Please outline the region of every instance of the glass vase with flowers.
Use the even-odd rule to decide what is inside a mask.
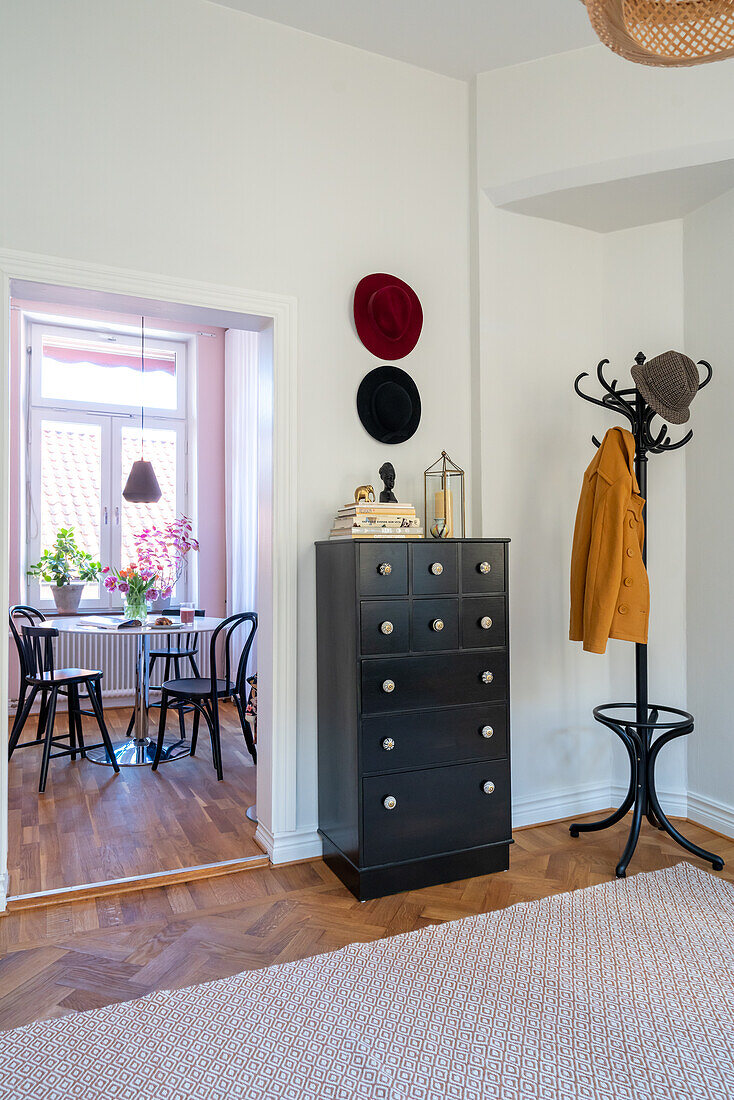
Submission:
[[[138,562],[130,564],[127,568],[118,570],[108,566],[102,571],[105,578],[103,582],[107,591],[119,593],[123,597],[124,607],[123,615],[127,619],[138,620],[144,624],[148,611],[148,604],[158,597],[159,591],[155,572]]]

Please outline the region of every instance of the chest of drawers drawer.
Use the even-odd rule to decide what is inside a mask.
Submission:
[[[362,689],[362,711],[364,715],[495,701],[506,697],[507,685],[507,660],[506,651],[497,651],[370,659],[362,661],[361,679]]]
[[[356,547],[358,558],[358,579],[359,593],[364,596],[381,596],[404,595],[408,593],[408,546],[404,543],[397,540],[390,542],[358,543]]]
[[[435,540],[428,542],[418,541],[410,546],[409,550],[412,566],[412,592],[417,595],[436,595],[458,592],[458,545]]]
[[[412,650],[419,652],[429,652],[439,650],[454,650],[458,648],[459,640],[459,601],[455,598],[438,598],[434,599],[413,599],[411,615],[412,635]]]
[[[361,765],[363,774],[368,773],[423,768],[434,765],[506,757],[508,750],[508,724],[506,703],[422,711],[361,719]]]
[[[363,781],[363,841],[365,861],[369,865],[397,862],[509,840],[509,764],[506,759],[501,761],[461,764],[382,776],[367,777]]]
[[[469,541],[461,544],[461,573],[462,593],[467,594],[486,594],[505,591],[505,550],[502,544],[479,541],[475,542]]]
[[[360,641],[361,653],[365,655],[375,654],[404,653],[410,649],[410,604],[407,599],[399,600],[382,599],[360,602]]]
[[[506,602],[504,596],[485,596],[481,597],[466,597],[461,602],[461,635],[463,648],[504,647],[506,643],[507,632],[506,615]]]

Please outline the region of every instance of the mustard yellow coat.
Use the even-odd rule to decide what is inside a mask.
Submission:
[[[647,643],[649,612],[649,582],[642,556],[644,538],[643,505],[634,469],[635,442],[632,433],[617,426],[608,430],[594,458],[585,473],[577,512],[572,549],[570,639],[583,642],[584,650],[604,654],[608,638]]]

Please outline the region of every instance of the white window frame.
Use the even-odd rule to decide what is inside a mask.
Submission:
[[[42,394],[42,372],[41,368],[43,339],[46,335],[98,344],[105,349],[118,340],[129,346],[140,346],[140,335],[124,328],[112,329],[87,328],[76,325],[53,324],[32,322],[30,336],[31,358],[30,385],[30,403],[32,407],[62,408],[117,413],[124,416],[139,415],[140,406],[130,402],[116,404],[88,403],[74,399],[69,400],[44,398]],[[146,333],[145,346],[147,352],[161,351],[172,352],[176,355],[176,376],[177,400],[175,409],[170,409],[145,405],[145,416],[185,420],[187,407],[186,364],[188,341],[168,339]],[[180,365],[178,356],[182,356]]]
[[[104,326],[40,322],[29,319],[29,343],[30,361],[28,366],[26,424],[26,535],[24,551],[25,568],[40,557],[40,520],[41,480],[40,445],[42,420],[55,420],[66,423],[93,423],[101,426],[102,453],[100,516],[100,558],[102,564],[121,563],[121,517],[122,499],[121,438],[124,427],[140,427],[140,407],[129,405],[43,399],[41,392],[41,360],[43,335],[49,334],[100,342],[107,347],[111,334],[133,344],[137,335],[129,328]],[[145,428],[171,430],[176,433],[177,468],[176,513],[189,514],[189,428],[195,416],[195,359],[191,338],[183,334],[177,338],[146,333],[146,349],[174,351],[176,356],[177,406],[176,410],[145,407]],[[120,594],[107,592],[100,580],[98,599],[83,599],[80,610],[104,610],[120,607]],[[26,582],[26,601],[40,610],[53,610],[53,599],[41,599],[41,581],[24,573]],[[192,568],[186,567],[177,588],[177,601],[189,599],[198,586],[195,561]]]

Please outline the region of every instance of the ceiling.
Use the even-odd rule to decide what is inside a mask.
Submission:
[[[214,0],[215,3],[440,73],[466,80],[478,73],[598,43],[581,0]]]

